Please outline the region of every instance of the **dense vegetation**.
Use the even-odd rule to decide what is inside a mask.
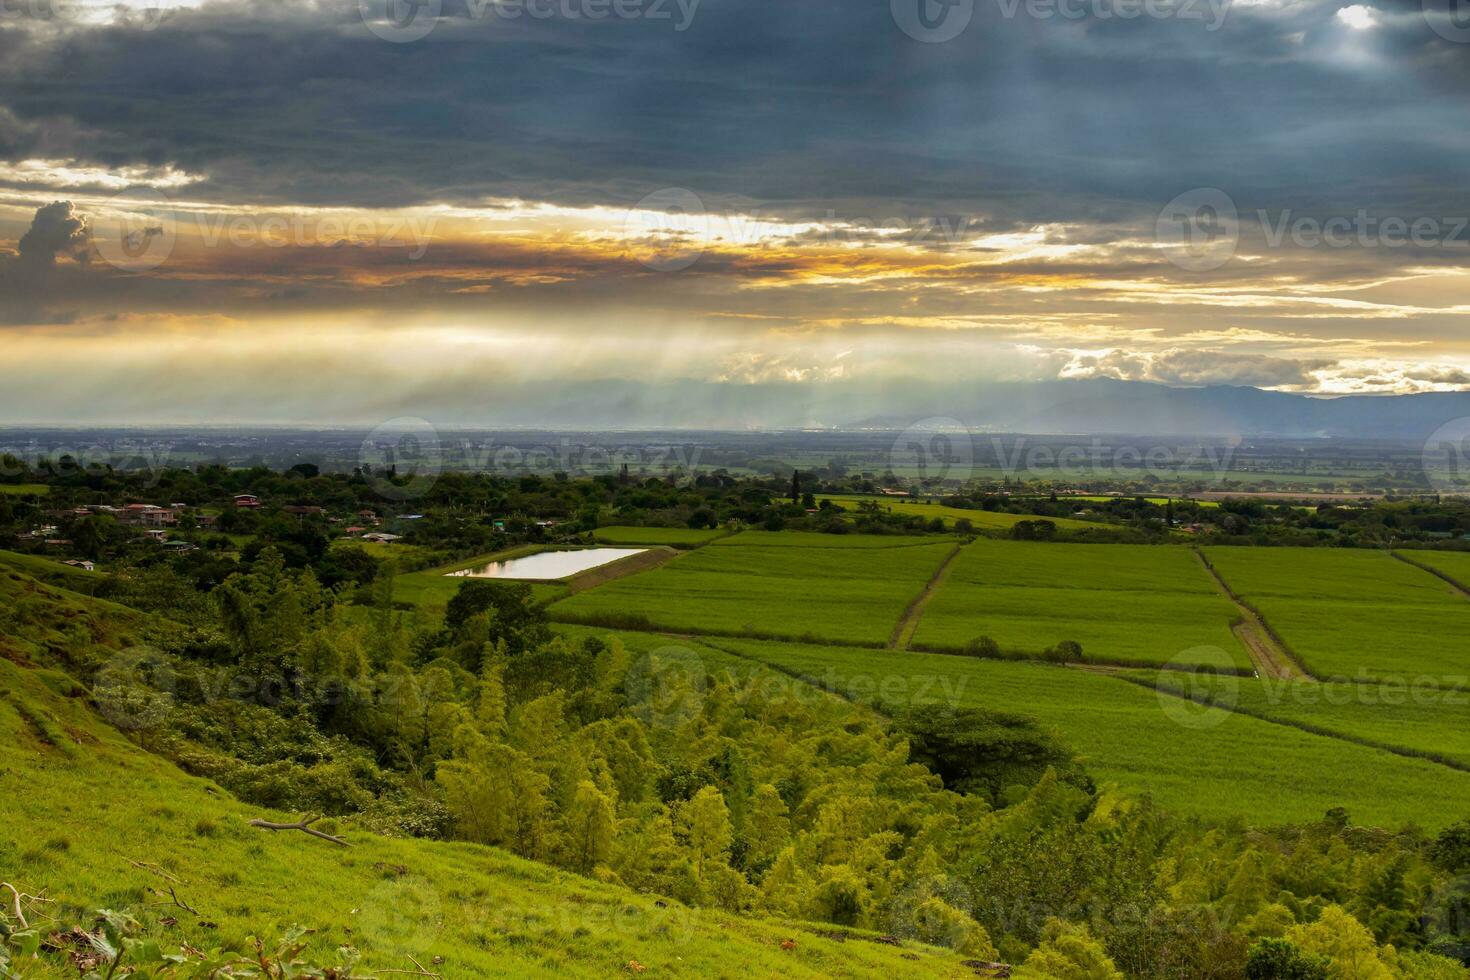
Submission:
[[[105,475],[30,473],[49,493],[5,496],[12,554],[0,554],[0,718],[13,743],[0,767],[9,795],[37,787],[0,849],[0,862],[27,898],[0,914],[9,962],[58,972],[77,946],[24,927],[22,916],[86,928],[106,905],[96,974],[209,975],[205,965],[247,955],[265,975],[304,954],[284,931],[290,920],[323,932],[309,972],[341,976],[411,957],[444,956],[444,975],[478,975],[498,953],[525,970],[558,966],[594,974],[682,961],[656,921],[617,935],[473,926],[488,891],[468,862],[652,917],[672,907],[747,918],[772,947],[744,954],[768,971],[894,973],[893,943],[936,972],[1003,961],[1020,977],[1464,977],[1470,785],[1453,711],[1292,709],[1248,676],[1252,658],[1230,633],[1237,609],[1191,548],[1169,546],[1176,518],[1117,526],[1157,546],[1046,542],[1078,530],[1038,512],[1003,526],[818,504],[800,484],[446,477],[408,513],[380,515],[402,540],[376,549],[350,542],[341,524],[375,508],[371,476],[201,470],[148,492],[185,504],[168,535],[202,547],[168,553],[107,513],[74,509],[131,495]],[[1454,636],[1461,611],[1451,583],[1383,553],[1214,547],[1209,560],[1315,672],[1451,670],[1455,649],[1403,650],[1389,636],[1428,623]],[[364,859],[305,836],[251,831],[241,817],[263,812],[324,814],[322,828],[370,848],[380,880],[424,877],[464,937],[390,941],[391,928],[352,933],[343,903],[324,899],[336,874],[370,888]],[[424,568],[590,536],[668,550],[661,567],[583,588],[452,579]],[[1098,670],[1109,663],[1162,664],[1200,646],[1229,652],[1212,677],[1237,684],[1230,702],[1211,708],[1188,673]],[[107,559],[106,573],[61,566],[20,529],[43,516],[75,547]],[[207,875],[218,934],[154,872],[186,877],[185,855]],[[710,919],[694,913],[689,971],[728,976]],[[71,852],[123,846],[143,865],[111,870]],[[77,827],[87,798],[99,843],[44,828],[60,814]],[[307,852],[299,895],[277,894],[294,848]],[[845,961],[832,958],[842,932],[882,938]],[[161,834],[185,839],[174,859],[134,850]],[[589,934],[606,939],[624,960],[595,959]],[[824,923],[795,940],[768,923]],[[262,508],[233,507],[233,492],[264,496]],[[1320,623],[1292,617],[1337,598]],[[1403,621],[1365,610],[1373,595]],[[497,885],[521,909],[536,897]]]

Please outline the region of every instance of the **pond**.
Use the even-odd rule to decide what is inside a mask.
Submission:
[[[593,548],[565,551],[549,551],[491,563],[447,574],[457,577],[486,578],[525,580],[558,580],[646,551],[638,548]]]

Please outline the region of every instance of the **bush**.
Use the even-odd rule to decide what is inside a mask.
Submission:
[[[967,656],[991,658],[1000,657],[1000,648],[998,642],[989,636],[980,636],[970,641],[966,646],[964,652]]]
[[[1288,940],[1280,938],[1264,938],[1254,944],[1249,951],[1245,974],[1248,980],[1326,980],[1330,963],[1326,958],[1307,952]]]

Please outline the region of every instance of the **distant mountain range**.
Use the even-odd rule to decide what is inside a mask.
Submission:
[[[596,381],[505,391],[477,417],[445,405],[442,414],[425,405],[416,413],[437,421],[504,426],[605,429],[785,429],[811,427],[853,429],[903,429],[922,420],[952,418],[972,430],[1053,434],[1070,433],[1424,439],[1449,420],[1470,416],[1470,391],[1406,395],[1320,397],[1235,386],[1178,388],[1148,383],[1100,379],[1025,383],[936,384],[924,381],[874,383],[857,381],[820,384]]]

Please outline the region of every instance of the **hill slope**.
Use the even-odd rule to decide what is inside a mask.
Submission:
[[[446,977],[559,975],[598,977],[646,971],[648,976],[974,976],[958,956],[909,943],[900,948],[819,926],[767,921],[693,909],[565,873],[479,845],[386,838],[339,827],[353,845],[346,849],[296,832],[269,832],[248,826],[250,818],[295,819],[244,806],[207,780],[192,777],[131,743],[92,712],[83,688],[59,671],[12,662],[37,648],[24,639],[0,658],[0,798],[7,800],[7,818],[0,833],[0,869],[23,892],[48,896],[43,931],[92,922],[97,908],[127,909],[167,953],[183,944],[247,950],[249,936],[279,937],[294,925],[312,930],[308,955],[316,963],[333,963],[341,945],[360,949],[364,968],[412,970],[414,961]],[[47,606],[56,619],[84,626],[97,640],[129,630],[128,610],[111,624],[110,607],[8,574],[6,608],[18,598]],[[40,960],[26,975],[76,976],[58,955]]]

